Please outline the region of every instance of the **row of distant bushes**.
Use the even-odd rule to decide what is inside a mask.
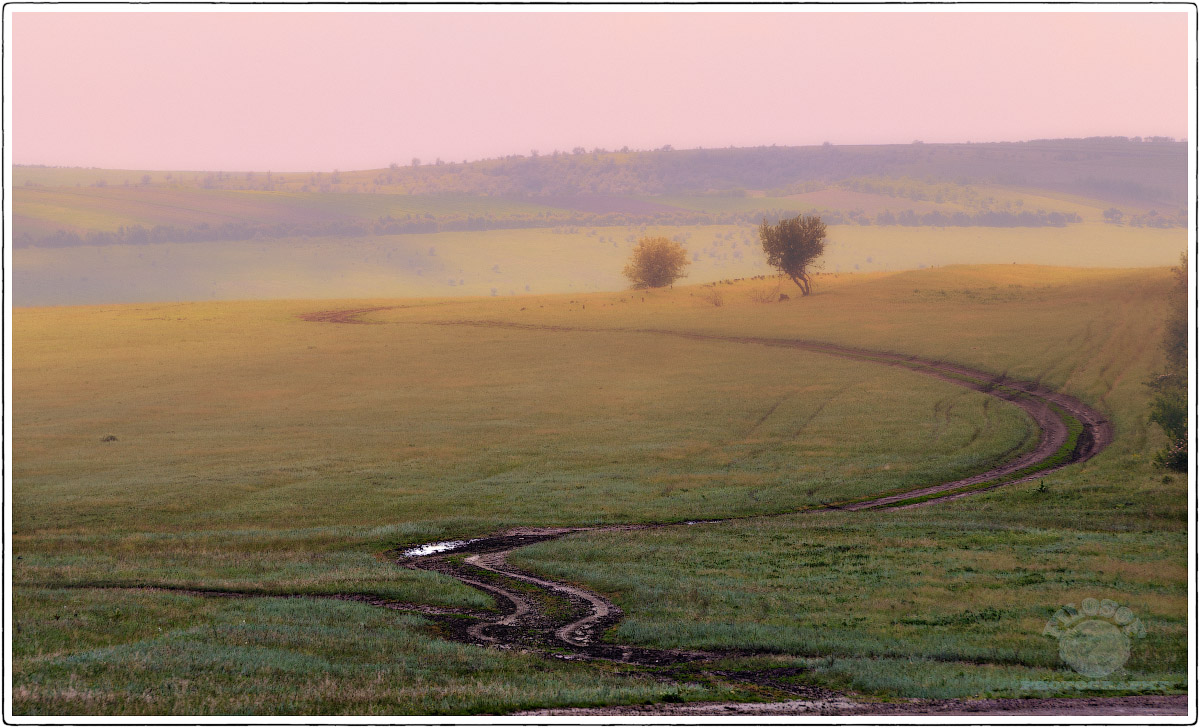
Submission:
[[[949,213],[938,211],[919,213],[909,210],[896,213],[885,211],[878,213],[872,218],[861,212],[821,212],[820,217],[828,224],[889,225],[943,227],[1063,227],[1068,224],[1082,222],[1080,216],[1073,212],[1022,211],[1018,212],[989,210],[972,213],[960,211]]]
[[[357,237],[405,234],[569,226],[607,227],[641,225],[758,225],[764,218],[773,223],[795,212],[773,210],[767,211],[713,213],[684,211],[633,214],[629,213],[545,212],[537,215],[485,216],[411,216],[404,218],[382,217],[373,221],[351,220],[295,223],[228,222],[217,225],[202,223],[188,227],[166,225],[122,227],[115,231],[90,231],[85,233],[63,230],[40,236],[17,231],[14,241],[17,247],[62,247],[97,245],[234,241],[304,237]],[[860,212],[820,211],[820,217],[829,224],[890,225],[915,226],[1059,227],[1081,221],[1075,213],[986,211],[972,214],[961,212],[950,214],[935,212],[919,214],[910,210],[898,213],[882,212],[871,218]]]

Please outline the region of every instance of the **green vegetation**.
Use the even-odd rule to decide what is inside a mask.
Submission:
[[[12,695],[17,715],[361,715],[503,713],[549,705],[565,706],[731,697],[731,691],[717,687],[667,684],[644,677],[626,677],[604,668],[549,662],[531,656],[479,649],[430,638],[424,619],[354,603],[292,599],[216,599],[174,594],[90,590],[86,592],[39,589],[18,591],[14,606],[14,662],[20,666]]]
[[[1078,444],[1080,436],[1083,432],[1083,426],[1078,419],[1059,406],[1049,402],[1049,407],[1067,424],[1068,432],[1067,439],[1051,456],[1042,461],[1019,469],[999,477],[946,490],[911,497],[890,502],[884,505],[874,506],[874,508],[893,508],[914,505],[945,497],[986,490],[1010,483],[1014,483],[1028,478],[1038,473],[1054,469],[1069,461]],[[850,505],[874,499],[868,496],[834,504],[840,506]],[[903,488],[878,495],[900,495],[908,491]]]
[[[1158,371],[1168,271],[1088,270],[1005,265],[822,277],[820,288],[804,300],[767,304],[775,278],[719,284],[724,306],[706,304],[701,288],[485,299],[426,299],[110,305],[84,308],[18,309],[14,314],[13,684],[15,713],[448,713],[507,711],[524,707],[729,697],[722,684],[670,685],[606,668],[495,652],[445,642],[416,615],[323,599],[219,599],[116,587],[149,586],[244,590],[268,595],[362,593],[462,610],[489,609],[491,599],[448,578],[394,567],[382,554],[395,546],[491,533],[510,527],[691,520],[744,514],[749,520],[614,534],[583,534],[517,551],[520,566],[579,582],[610,596],[627,614],[611,638],[655,645],[747,647],[770,652],[745,664],[794,663],[812,668],[797,679],[887,696],[1021,694],[1022,680],[1071,679],[1041,627],[1057,608],[1093,595],[1126,604],[1147,626],[1124,673],[1129,679],[1177,681],[1186,673],[1186,483],[1164,480],[1151,461],[1165,438],[1145,421],[1150,373]],[[686,338],[692,333],[733,337],[802,338],[944,359],[1061,389],[1107,412],[1116,428],[1116,443],[1092,461],[1022,484],[923,509],[859,513],[797,512],[825,503],[960,478],[1028,445],[1032,428],[1023,413],[990,397],[896,367],[756,344]],[[380,307],[363,326],[300,321],[301,312]]]
[[[1166,361],[1165,369],[1149,383],[1156,395],[1151,404],[1150,420],[1161,427],[1168,438],[1170,444],[1155,455],[1156,463],[1178,472],[1187,472],[1189,460],[1188,430],[1188,270],[1186,254],[1181,254],[1179,265],[1173,269],[1173,279],[1170,286],[1169,310],[1162,345]]]
[[[1104,523],[1078,530],[1069,512],[1019,525],[1018,508],[997,507],[994,499],[1007,498],[1035,512],[1070,502],[1037,493],[1033,484],[999,492],[988,505],[881,513],[811,513],[742,522],[624,534],[586,534],[529,547],[513,555],[517,565],[597,588],[615,598],[627,615],[611,636],[614,641],[664,647],[757,649],[782,655],[843,659],[856,663],[863,677],[849,673],[855,689],[872,690],[872,675],[895,668],[868,665],[873,658],[916,662],[891,674],[892,694],[909,697],[964,697],[980,695],[1021,695],[1017,679],[989,682],[989,672],[1004,666],[1021,680],[1071,680],[1071,672],[1059,660],[1057,643],[1040,635],[1045,624],[1058,608],[1096,594],[1115,599],[1154,626],[1143,640],[1136,640],[1124,680],[1186,681],[1187,603],[1184,529],[1175,528],[1163,533],[1108,533]],[[961,692],[927,691],[925,684],[941,668],[969,677],[972,689]]]
[[[853,306],[838,288],[793,305],[806,315],[788,326],[796,335],[939,356],[980,367],[990,357],[993,369],[1065,389],[1106,409],[1117,428],[1117,442],[1091,462],[1032,481],[928,508],[895,512],[811,513],[710,526],[621,534],[583,534],[521,550],[513,556],[520,566],[602,590],[627,613],[611,639],[687,648],[749,646],[794,655],[833,656],[837,667],[821,669],[852,688],[887,695],[936,697],[1028,694],[1023,681],[1053,679],[1070,695],[1072,674],[1058,659],[1056,642],[1041,636],[1041,628],[1059,607],[1092,596],[1115,599],[1155,626],[1136,642],[1121,680],[1164,681],[1181,690],[1186,670],[1186,492],[1184,484],[1159,477],[1151,461],[1162,440],[1141,416],[1148,394],[1142,382],[1159,366],[1157,353],[1145,343],[1157,339],[1166,275],[992,268],[902,274],[854,284]],[[905,281],[933,284],[940,279],[980,285],[1025,279],[1025,299],[999,303],[963,297],[935,318],[928,302],[902,304]],[[721,325],[759,331],[772,325],[771,317],[737,318],[727,305]],[[918,319],[939,323],[921,328]]]

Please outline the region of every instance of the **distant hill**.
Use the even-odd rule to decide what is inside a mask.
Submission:
[[[803,211],[820,213],[832,224],[934,226],[1039,227],[1072,224],[1109,205],[1120,205],[1129,224],[1162,227],[1186,223],[1187,143],[1160,139],[1092,138],[1011,143],[785,147],[557,153],[454,164],[394,165],[382,169],[324,173],[130,171],[14,166],[14,242],[19,246],[176,242],[374,235],[568,226],[753,224],[762,219]]]
[[[1004,143],[781,147],[566,153],[509,157],[475,162],[393,166],[384,169],[310,174],[180,172],[173,181],[209,188],[279,190],[309,187],[311,191],[372,191],[396,193],[533,196],[693,194],[781,189],[807,182],[831,182],[860,177],[910,177],[933,183],[994,184],[1052,190],[1118,202],[1155,202],[1184,205],[1187,193],[1187,142],[1104,137]],[[101,170],[89,176],[89,170],[17,167],[16,183],[55,186],[85,185],[114,176]],[[163,172],[124,172],[124,183],[138,184],[145,174],[158,181]]]
[[[450,192],[538,196],[591,194],[638,195],[716,193],[748,190],[777,191],[812,182],[828,183],[857,177],[910,177],[932,183],[995,184],[1052,190],[1120,203],[1141,202],[1184,205],[1187,192],[1187,143],[1104,138],[979,144],[920,144],[873,146],[772,147],[546,155],[460,164],[378,171],[370,180],[373,184],[409,186],[411,192]]]

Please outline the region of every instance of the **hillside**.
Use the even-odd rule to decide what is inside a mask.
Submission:
[[[545,707],[784,699],[828,691],[870,701],[1090,695],[1042,629],[1059,608],[1088,597],[1112,599],[1145,623],[1114,692],[1185,693],[1188,665],[1187,483],[1152,466],[1164,436],[1147,420],[1148,380],[1157,369],[1170,272],[1005,265],[824,277],[810,298],[778,301],[768,280],[666,290],[485,299],[449,298],[112,305],[17,310],[13,317],[16,430],[13,488],[13,702],[22,713],[371,714],[500,713]],[[626,525],[630,528],[584,531],[512,551],[512,567],[590,590],[624,613],[597,633],[598,647],[625,645],[644,651],[707,651],[662,667],[487,648],[462,636],[509,613],[507,602],[450,577],[397,564],[399,550],[434,541],[483,538],[510,530]],[[808,340],[969,367],[1079,399],[1109,418],[1115,439],[1088,461],[947,503],[899,511],[826,510],[823,504],[952,481],[1006,463],[1042,439],[1026,411],[1002,399],[875,358],[857,360],[786,345]],[[548,601],[537,607],[575,618],[572,603]]]
[[[1179,142],[1096,139],[999,144],[771,148],[635,152],[587,152],[316,174],[136,171],[15,167],[12,206],[17,305],[183,300],[373,296],[505,295],[612,290],[625,286],[620,270],[639,236],[664,235],[684,242],[692,260],[688,281],[700,283],[769,273],[756,238],[758,222],[802,213],[819,215],[830,225],[829,272],[894,270],[961,263],[1036,263],[1050,265],[1151,266],[1171,264],[1186,245],[1186,145]]]
[[[1187,142],[1114,137],[989,143],[784,147],[635,151],[582,150],[458,163],[393,164],[383,169],[318,173],[196,172],[116,171],[18,167],[16,185],[68,186],[96,184],[139,184],[147,174],[153,184],[195,184],[212,189],[367,191],[407,194],[448,194],[521,196],[584,195],[627,196],[777,190],[803,182],[829,182],[858,177],[911,177],[933,182],[1022,186],[1094,197],[1115,203],[1183,204],[1187,191]]]
[[[199,241],[334,235],[367,235],[565,225],[692,224],[740,224],[801,209],[826,212],[835,223],[953,226],[1059,226],[1076,221],[1070,204],[1060,200],[1049,207],[1014,205],[1024,191],[1035,190],[1091,199],[1096,205],[1121,204],[1138,213],[1155,212],[1144,224],[1157,227],[1179,224],[1187,192],[1186,143],[1095,139],[991,144],[787,147],[637,152],[583,152],[358,171],[306,174],[134,171],[15,167],[14,230],[18,246]],[[825,189],[855,192],[859,197],[830,197],[817,202],[795,199]],[[982,194],[979,187],[1002,188],[1009,194]]]

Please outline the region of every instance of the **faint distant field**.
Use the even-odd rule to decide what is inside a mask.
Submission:
[[[643,198],[675,207],[701,212],[725,213],[730,212],[752,212],[762,210],[793,210],[797,212],[809,210],[812,206],[788,197],[750,197],[740,196],[706,195],[684,196],[665,195]]]
[[[628,213],[641,214],[646,213],[677,212],[682,208],[649,199],[624,196],[600,195],[580,195],[576,196],[542,196],[535,198],[537,202],[551,207],[596,213]]]
[[[700,226],[569,227],[355,237],[302,238],[225,242],[14,249],[14,302],[20,306],[116,302],[368,296],[520,295],[530,293],[620,290],[629,284],[621,273],[639,236],[662,235],[682,240],[692,259],[685,282],[700,283],[769,273],[754,226]],[[1088,223],[1059,228],[942,228],[858,226],[830,226],[824,270],[830,272],[888,271],[960,263],[1030,263],[1065,266],[1141,267],[1173,264],[1187,244],[1187,232],[1178,228],[1162,230]]]
[[[909,199],[901,197],[836,188],[829,188],[821,190],[793,195],[786,197],[814,209],[860,210],[869,215],[887,211],[897,212],[905,210],[911,210],[918,213],[937,211],[952,213],[965,208],[961,205]]]
[[[721,213],[748,212],[774,210],[812,213],[827,210],[846,212],[859,211],[873,220],[881,212],[899,213],[910,210],[919,215],[936,210],[948,215],[959,211],[974,212],[987,207],[1016,211],[1032,211],[1043,210],[1077,214],[1086,222],[1103,222],[1102,211],[1113,206],[1100,201],[1058,192],[1028,189],[1014,186],[974,185],[967,187],[955,185],[930,186],[928,194],[931,199],[916,199],[906,196],[856,190],[837,185],[831,185],[822,189],[788,195],[738,196],[707,195],[650,197],[646,199],[681,208],[700,212]],[[1151,204],[1121,205],[1125,212],[1144,212],[1155,207]],[[935,199],[938,190],[950,192],[952,199],[940,202]],[[1170,212],[1170,208],[1159,205],[1159,212]],[[956,192],[960,199],[953,199]]]
[[[822,210],[859,211],[872,217],[881,212],[888,211],[896,213],[906,210],[922,213],[937,210],[949,213],[966,209],[961,205],[920,201],[901,197],[829,187],[825,189],[797,194],[781,196],[728,197],[715,195],[703,196],[650,198],[659,199],[664,203],[691,210],[709,212],[752,212],[758,210],[784,210],[800,212],[812,212]]]
[[[459,195],[417,196],[400,195],[208,189],[191,186],[88,186],[80,187],[18,187],[13,190],[14,230],[46,235],[61,229],[82,232],[89,230],[114,231],[121,227],[167,225],[186,228],[199,224],[218,225],[229,222],[297,224],[376,219],[389,216],[397,219],[434,218],[441,216],[492,216],[502,218],[513,215],[533,216],[549,211],[550,205],[494,198]]]

